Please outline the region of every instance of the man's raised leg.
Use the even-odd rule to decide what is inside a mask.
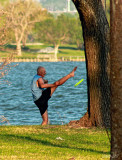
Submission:
[[[58,86],[59,86],[65,83],[69,78],[74,77],[74,72],[76,71],[77,67],[75,67],[69,74],[55,82],[56,86],[56,87],[52,87],[51,90],[51,97],[52,95]]]
[[[52,95],[58,86],[54,87],[51,87],[51,95],[49,96],[53,96]]]
[[[74,77],[74,72],[76,71],[77,67],[75,67],[69,74],[55,82],[57,85],[58,86],[64,84],[69,78]]]

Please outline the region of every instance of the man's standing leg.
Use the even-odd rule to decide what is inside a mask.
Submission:
[[[48,114],[47,109],[44,114],[43,113],[42,118],[43,120],[41,125],[47,125],[48,123]]]

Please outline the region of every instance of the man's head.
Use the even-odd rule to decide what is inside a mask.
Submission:
[[[44,67],[40,66],[37,68],[37,74],[43,77],[46,75],[46,71]]]

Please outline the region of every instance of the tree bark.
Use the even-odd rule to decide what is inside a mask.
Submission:
[[[25,36],[24,34],[22,41],[23,47],[25,47],[27,41],[28,35],[27,33]]]
[[[17,55],[20,56],[22,55],[21,50],[21,40],[19,36],[18,30],[15,28],[15,32],[16,44]]]
[[[72,0],[74,3],[76,7],[79,14],[83,30],[83,34],[85,50],[86,65],[87,71],[88,101],[88,106],[87,113],[78,121],[72,123],[78,124],[84,126],[103,126],[110,127],[110,82],[109,77],[110,77],[109,52],[109,27],[103,7],[102,2],[97,0]]]
[[[122,1],[120,0],[111,0],[110,10],[111,10],[110,18],[111,28],[110,40],[111,44],[110,58],[111,62],[111,70],[110,74],[111,84],[111,158],[109,159],[114,160],[121,160],[122,158]]]
[[[21,49],[21,45],[20,41],[18,41],[16,42],[17,48],[17,55],[20,56],[22,55]]]

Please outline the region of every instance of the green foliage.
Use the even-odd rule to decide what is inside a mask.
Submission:
[[[62,41],[66,41],[67,40],[68,28],[69,22],[70,22],[68,17],[64,15],[62,15],[58,16],[55,20],[55,18],[51,18],[46,20],[43,22],[36,24],[36,31],[38,39],[39,40],[42,42],[45,42],[50,43],[54,45],[58,44],[60,45]]]
[[[88,159],[91,160],[95,160],[99,159],[104,160],[104,159],[108,160],[110,156],[110,144],[107,136],[105,131],[102,129],[93,128],[91,129],[74,129],[70,128],[67,126],[55,126],[52,125],[48,126],[43,126],[45,127],[39,126],[1,126],[0,129],[0,159],[4,159],[8,160],[13,159],[17,160],[20,159],[25,159],[30,160],[28,159],[46,160],[44,159],[53,160],[67,160],[74,157],[75,160],[84,160]]]
[[[33,24],[29,24],[25,32],[22,40],[23,42],[25,38],[25,45],[26,43],[26,39],[28,43],[29,42],[36,42],[40,41],[41,42],[48,43],[54,46],[56,44],[60,45],[63,44],[76,44],[78,49],[81,49],[83,46],[83,41],[82,32],[81,23],[78,17],[78,14],[74,15],[73,15],[69,13],[65,13],[55,18],[49,12],[48,14],[43,22],[40,22],[36,23],[35,27],[33,29]],[[65,8],[66,3],[64,0],[60,1],[52,0],[40,0],[43,6],[47,7],[52,5],[53,4],[57,5],[57,6],[61,7],[61,9],[62,11],[64,7]],[[16,41],[13,29],[14,31],[17,27],[18,31],[20,28],[20,21],[22,18],[21,16],[20,20],[18,17],[19,24],[15,27],[14,25],[11,30],[9,28],[7,32],[8,42],[14,42]],[[110,2],[107,0],[106,7],[106,15],[109,22],[110,20],[110,9],[109,5]],[[24,7],[25,9],[23,13],[22,8],[22,6],[16,5],[19,6],[18,11],[21,10],[19,13],[16,13],[14,15],[21,13],[20,14],[26,15],[25,12],[26,12],[26,8]],[[1,3],[6,2],[9,0],[0,0]],[[35,14],[37,18],[37,15],[43,17],[45,16],[41,16],[41,14]],[[34,13],[32,10],[31,9],[31,13]],[[21,34],[22,33],[20,29],[20,36]],[[28,34],[28,39],[27,39],[26,38]],[[32,19],[34,18],[32,14]],[[1,26],[2,22],[2,20],[0,24]],[[37,4],[37,8],[39,7]]]
[[[62,14],[70,18],[79,18],[79,16],[77,12],[74,14],[72,14],[68,12],[65,12]]]
[[[10,24],[11,26],[10,19],[9,21],[6,17],[6,12],[5,14],[3,10],[0,10],[0,49],[2,47],[3,48],[6,43],[10,42],[9,36],[8,36],[10,33]]]
[[[59,45],[63,43],[68,44],[77,44],[77,45],[79,49],[79,45],[83,43],[82,32],[81,23],[80,25],[80,20],[77,18],[73,18],[68,16],[64,14],[62,14],[56,18],[52,17],[51,18],[44,21],[36,24],[35,29],[36,40],[39,41],[49,43],[54,45],[58,44]]]
[[[80,50],[81,46],[82,48],[83,42],[82,29],[80,19],[79,21],[79,17],[78,19],[71,19],[70,23],[71,29],[70,27],[69,33],[71,38],[69,42],[69,43],[73,44],[77,44],[77,46]]]

